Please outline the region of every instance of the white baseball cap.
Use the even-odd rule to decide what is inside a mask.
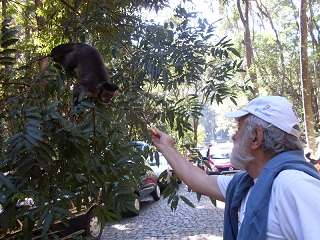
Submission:
[[[224,117],[231,118],[239,118],[248,114],[251,114],[269,123],[290,134],[299,138],[301,134],[301,132],[293,127],[296,125],[299,125],[299,120],[297,116],[296,112],[293,106],[286,98],[279,96],[261,96],[252,100],[241,110],[233,112],[226,113]]]

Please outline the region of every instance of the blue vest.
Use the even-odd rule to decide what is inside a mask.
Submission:
[[[251,191],[246,204],[245,215],[238,235],[238,211],[242,201],[247,191],[253,184],[253,180],[247,172],[243,171],[239,173],[235,174],[228,186],[226,194],[226,201],[224,219],[224,229],[223,240],[251,240],[262,240],[266,239],[268,212],[270,198],[273,181],[281,171],[290,169],[303,171],[313,177],[320,180],[320,176],[317,170],[313,165],[306,161],[303,152],[299,150],[292,150],[280,154],[268,161],[262,170],[256,183],[254,188]]]

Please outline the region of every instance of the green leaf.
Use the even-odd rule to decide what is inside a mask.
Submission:
[[[18,141],[19,143],[21,139],[20,139],[22,135],[22,133],[20,132],[18,133],[17,133],[10,137],[8,141],[7,142],[8,145],[15,144],[14,142]]]
[[[19,32],[14,28],[9,28],[11,29],[7,29],[1,36],[1,41],[4,41],[10,39]]]
[[[56,153],[54,149],[54,147],[51,143],[50,141],[43,141],[39,143],[40,145],[39,147],[45,151],[49,156],[54,157],[55,157]]]
[[[80,183],[85,182],[87,182],[88,181],[86,177],[82,174],[77,173],[76,172],[75,177]]]
[[[101,135],[107,139],[109,139],[108,133],[106,131],[103,127],[104,126],[99,125],[95,126],[97,127],[97,129]]]
[[[45,206],[43,210],[42,211],[42,212],[38,221],[38,224],[36,225],[40,226],[42,225],[47,216],[49,212],[49,206],[47,206],[49,205]]]
[[[185,203],[191,207],[195,208],[195,207],[192,202],[185,197],[184,196],[180,196],[180,197]]]
[[[4,186],[7,188],[13,193],[15,192],[15,188],[13,184],[12,184],[10,180],[7,179],[5,175],[1,172],[0,173],[0,185],[1,189],[3,185]]]
[[[159,153],[157,150],[154,154],[156,162],[156,165],[159,166],[159,159],[160,161]]]
[[[226,36],[224,37],[217,43],[214,45],[217,46],[223,44],[225,39],[228,37]]]
[[[25,134],[24,136],[27,141],[32,145],[36,147],[39,147],[39,144],[37,140],[39,139],[35,138],[34,137],[29,135],[30,134]]]
[[[36,139],[41,141],[42,140],[43,140],[42,134],[43,136],[43,131],[38,128],[37,128],[33,126],[29,125],[26,128],[26,133],[32,137]]]
[[[198,193],[197,194],[197,197],[198,203],[201,199],[202,195]],[[206,161],[205,163],[207,163]]]
[[[69,217],[75,217],[75,215],[69,211],[69,210],[58,207],[53,207],[53,209],[54,211],[62,214]]]
[[[239,52],[234,48],[227,48],[227,50],[231,51],[233,54],[240,58],[241,57]]]
[[[49,105],[48,105],[44,108],[46,108],[46,111],[51,112],[51,111],[55,111],[56,110],[58,105],[59,105],[60,101],[57,101],[53,103]]]
[[[15,58],[11,57],[0,57],[0,63],[4,64],[5,63],[14,63],[15,62]]]
[[[5,49],[1,51],[0,50],[0,55],[7,55],[14,54],[18,51],[15,49]]]
[[[46,217],[43,226],[41,233],[42,236],[46,236],[46,232],[47,233],[52,222],[53,216],[54,215],[50,212],[49,212]]]
[[[4,48],[6,48],[14,44],[19,40],[17,39],[8,39],[10,40],[6,40],[1,43],[1,47]]]
[[[35,127],[40,127],[42,123],[41,121],[35,119],[29,118],[26,119],[28,124]]]
[[[236,107],[237,105],[237,104],[236,100],[232,97],[230,97],[230,100],[233,102]]]
[[[13,20],[10,18],[8,19],[3,20],[2,24],[2,28],[6,27],[7,25],[8,27],[9,23]],[[2,30],[3,33],[3,28]]]
[[[118,218],[118,216],[114,213],[111,211],[107,210],[106,212],[105,210],[105,216],[107,220],[111,222]]]

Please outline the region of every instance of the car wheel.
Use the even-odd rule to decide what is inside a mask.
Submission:
[[[88,216],[87,219],[86,223],[86,227],[85,232],[86,236],[90,237],[90,239],[100,239],[100,238],[102,234],[102,224],[98,217],[94,213],[94,211],[91,211]]]
[[[153,194],[151,194],[154,200],[156,201],[160,200],[161,195],[161,191],[159,186],[157,183],[156,189],[151,193]]]
[[[138,216],[140,213],[140,200],[137,198],[135,199],[133,205],[134,203],[134,211],[131,210],[129,211],[131,216]]]
[[[140,200],[139,199],[135,199],[134,203],[134,207],[137,212],[141,211],[140,210]]]

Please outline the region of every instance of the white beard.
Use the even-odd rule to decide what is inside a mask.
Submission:
[[[249,162],[254,160],[253,156],[249,153],[248,146],[246,145],[246,141],[242,141],[244,140],[242,139],[239,144],[234,144],[232,152],[231,151],[230,161],[233,167],[240,170],[246,170],[246,166]]]

